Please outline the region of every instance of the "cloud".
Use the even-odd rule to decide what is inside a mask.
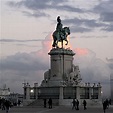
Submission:
[[[82,77],[84,83],[86,83],[90,82],[91,84],[100,82],[102,86],[103,95],[109,97],[110,95],[110,75],[112,71],[107,63],[106,63],[102,60],[96,57],[96,53],[95,53],[92,51],[88,49],[82,48],[76,48],[73,50],[76,54],[74,58],[75,60],[74,59],[74,64],[79,65],[80,71],[80,73]]]
[[[74,12],[83,13],[85,11],[79,8],[73,7],[72,7],[68,5],[63,5],[61,6],[57,6],[56,9],[59,10],[63,10],[61,11],[65,10],[63,11]]]
[[[113,59],[110,59],[106,58],[107,62],[113,62]]]
[[[113,11],[113,10],[111,10],[113,6],[113,1],[111,0],[103,0],[99,2],[97,3],[99,4],[95,5],[95,7],[93,9],[94,12],[99,14],[103,14],[103,15],[108,13],[112,13]]]
[[[94,9],[97,13],[97,10],[100,11],[98,13],[100,13],[100,17],[99,20],[103,22],[107,22],[108,24],[104,27],[106,28],[102,28],[102,30],[112,32],[113,30],[113,10],[111,10],[113,6],[113,1],[111,0],[107,0],[109,1],[105,1],[99,2],[101,3],[97,5]]]
[[[47,69],[47,64],[46,66],[44,62],[43,61],[45,60],[37,60],[42,58],[43,58],[43,57],[39,55],[39,56],[35,54],[37,53],[30,53],[32,54],[24,53],[16,53],[15,55],[6,57],[5,59],[2,59],[1,64],[1,69],[4,70],[12,70],[25,71],[29,70],[30,71],[34,71],[44,69],[44,70]],[[45,57],[44,59],[46,59]]]
[[[113,58],[110,59],[106,58],[108,65],[111,70],[113,70]],[[112,72],[113,74],[113,71]]]
[[[68,4],[69,1],[67,0],[45,0],[47,1],[43,0],[23,0],[25,1],[13,2],[14,1],[7,2],[8,5],[12,7],[22,7],[23,6],[31,10],[36,10],[34,11],[39,10],[44,10],[51,9],[62,10],[72,12],[80,12],[78,13],[83,12],[83,10],[79,8],[72,7],[72,6],[63,4],[63,3],[67,3]],[[64,5],[61,5],[62,4]]]
[[[49,69],[50,65],[49,62],[50,59],[48,53],[51,49],[51,41],[48,39],[52,39],[51,38],[49,34],[42,42],[42,49],[41,49],[38,51],[33,52],[29,53],[17,53],[14,55],[12,55],[0,60],[0,69],[1,75],[0,73],[1,79],[0,85],[2,86],[4,84],[8,85],[11,89],[11,91],[22,92],[22,83],[24,80],[28,81],[32,86],[34,82],[38,82],[40,84],[43,79],[44,73],[45,71]],[[108,87],[109,87],[109,83],[110,71],[111,71],[107,63],[96,57],[96,53],[88,49],[84,48],[74,48],[73,50],[76,54],[74,57],[74,63],[75,65],[79,65],[80,71],[81,77],[82,75],[83,82],[97,83],[100,82],[104,86],[103,89],[105,92],[105,88]],[[108,91],[110,90],[108,89],[107,89]],[[106,95],[108,95],[107,93]]]
[[[44,39],[37,39],[27,40],[23,40],[11,39],[0,39],[0,42],[31,42],[42,41]]]
[[[110,74],[110,70],[108,66],[105,62],[98,58],[96,58],[96,54],[92,51],[87,49],[81,48],[77,49],[79,48],[77,48],[73,50],[76,52],[76,53],[74,63],[79,65],[81,70],[81,75],[82,75],[84,80],[88,82],[88,81],[92,82],[96,81],[94,82],[100,82],[98,81],[105,82],[106,79],[108,82]]]
[[[14,45],[24,47],[37,47],[35,48],[39,47],[43,47],[39,45],[40,46],[34,45],[22,44],[12,44]]]
[[[72,18],[74,19],[68,19],[62,20],[62,24],[63,23],[68,26],[70,26],[71,33],[80,32],[80,33],[87,32],[91,32],[92,30],[92,26],[91,26],[86,23],[90,23],[94,20],[81,19],[77,18]],[[85,26],[83,28],[83,25],[87,25]],[[90,29],[90,27],[91,27],[91,28]]]
[[[113,10],[111,10],[113,6],[113,1],[111,0],[106,0],[108,1],[103,1],[99,2],[99,4],[94,7],[93,12],[99,15],[100,17],[99,16],[99,21],[103,22],[107,22],[106,26],[104,27],[106,28],[102,28],[102,30],[111,32],[112,30],[113,32]]]
[[[5,44],[10,43],[14,44],[12,45],[20,46],[33,47],[42,47],[41,45],[37,46],[39,45],[30,45],[27,43],[32,42],[41,42],[45,40],[43,39],[36,39],[28,40],[24,40],[10,39],[0,39],[0,42],[4,44],[7,43]],[[52,39],[46,39],[46,41],[52,41]]]
[[[22,83],[25,81],[30,83],[32,85],[36,82],[40,83],[43,78],[43,70],[37,71],[28,71],[30,70],[25,71],[21,71],[17,70],[18,71],[14,70],[4,70],[4,71],[2,70],[0,74],[1,74],[0,77],[1,81],[0,82],[0,88],[1,86],[1,89],[4,84],[8,85],[6,86],[10,88],[11,92],[19,93],[23,93],[23,88],[21,87],[23,87]]]
[[[79,25],[85,25],[89,27],[100,27],[107,24],[102,23],[97,23],[95,19],[85,19],[81,18],[83,19],[78,18],[74,18],[72,19],[65,19],[63,22],[66,24]]]
[[[105,12],[107,13],[104,12],[102,13],[101,14],[100,20],[102,20],[104,22],[113,22],[113,12]]]
[[[71,32],[72,33],[76,33],[74,32],[78,33],[77,32],[83,33],[85,32],[89,32],[93,31],[89,28],[81,27],[82,26],[75,27],[77,26],[73,26],[70,28]]]
[[[22,93],[22,84],[24,81],[25,80],[29,82],[32,86],[34,82],[38,82],[40,85],[41,80],[43,79],[43,75],[45,71],[49,69],[49,58],[48,54],[49,50],[51,47],[51,38],[47,36],[43,41],[42,39],[42,48],[41,50],[29,53],[19,53],[19,52],[13,55],[9,56],[8,56],[5,58],[0,59],[0,87],[1,87],[5,84],[12,89],[10,90],[14,92],[18,92]],[[17,40],[12,40],[15,41],[19,41]],[[6,40],[9,41],[11,40]]]
[[[42,52],[41,50],[39,51],[34,52],[27,54],[29,53],[17,53],[14,55],[6,57],[5,59],[1,59],[0,66],[0,77],[1,81],[0,82],[0,86],[3,87],[1,86],[5,84],[9,87],[10,87],[12,92],[17,92],[22,93],[22,84],[24,81],[25,80],[29,82],[32,86],[34,82],[38,82],[40,85],[41,80],[43,79],[43,75],[44,71],[48,69],[49,67],[48,63],[49,65],[48,57],[46,52]]]
[[[26,11],[22,11],[23,14],[29,17],[29,16],[32,17],[37,17],[35,18],[39,17],[43,17],[46,16],[47,17],[51,17],[49,15],[39,11],[37,12],[33,12],[33,13]]]
[[[61,11],[60,12],[62,13],[62,17],[65,11],[66,13],[64,17],[63,23],[64,23],[71,26],[69,27],[72,27],[72,32],[79,32],[81,33],[86,32],[90,32],[98,28],[104,31],[109,31],[109,32],[113,31],[113,24],[112,26],[113,19],[112,14],[113,16],[113,11],[111,10],[113,6],[113,2],[112,0],[104,1],[99,1],[91,7],[88,9],[79,7],[75,5],[76,6],[71,5],[69,0],[26,0],[22,1],[22,0],[18,2],[10,1],[6,3],[11,7],[20,8],[21,8],[21,12],[25,15],[29,17],[33,17],[38,18],[40,17],[51,18],[52,16],[50,12],[52,11],[57,12]],[[76,2],[80,4],[82,2]],[[72,3],[74,4],[74,0]],[[85,16],[85,14],[87,15],[89,16]],[[97,18],[93,18],[93,16],[95,17]],[[75,29],[75,30],[73,29],[74,27]],[[72,13],[72,17],[71,15]],[[80,16],[81,15],[83,16]]]
[[[100,35],[96,36],[92,35],[88,36],[84,35],[80,37],[83,38],[108,38],[108,36],[106,35],[102,36]],[[75,38],[74,36],[73,38]]]
[[[81,13],[84,12],[82,9],[73,7],[68,5],[65,5],[63,3],[67,3],[69,1],[67,0],[45,0],[47,1],[43,0],[23,0],[25,1],[20,1],[18,2],[10,1],[6,3],[11,7],[15,7],[18,8],[25,7],[30,10],[32,11],[32,13],[29,11],[22,11],[25,15],[33,17],[49,17],[50,15],[47,11],[47,10],[51,10],[51,9],[55,10],[64,11],[73,12],[77,12]],[[64,5],[60,5],[62,4]]]
[[[75,33],[73,32],[90,32],[97,28],[101,28],[101,26],[104,30],[105,27],[108,27],[108,24],[99,22],[96,21],[98,20],[92,19],[85,19],[81,18],[83,19],[78,18],[75,18],[71,19],[67,19],[63,20],[63,23],[69,25],[70,25],[71,31],[71,32]]]
[[[109,24],[111,25],[108,25],[104,28],[101,29],[105,31],[112,32],[113,30],[113,24]]]

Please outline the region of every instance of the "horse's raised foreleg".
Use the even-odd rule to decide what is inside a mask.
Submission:
[[[58,45],[58,39],[56,42],[56,47],[59,48]]]
[[[57,40],[55,36],[53,34],[53,42],[52,47],[56,47],[56,42]]]

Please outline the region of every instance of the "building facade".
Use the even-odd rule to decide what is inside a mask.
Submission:
[[[7,88],[5,84],[2,89],[1,87],[0,89],[0,98],[7,98],[10,94],[10,88]]]

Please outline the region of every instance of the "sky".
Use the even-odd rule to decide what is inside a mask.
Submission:
[[[110,95],[110,88],[109,84],[110,74],[113,73],[113,13],[113,0],[0,0],[0,9],[1,7],[0,14],[0,85],[1,89],[5,83],[11,90],[13,92],[23,93],[22,84],[24,81],[29,82],[32,87],[34,82],[38,82],[39,86],[43,79],[43,75],[45,71],[47,71],[50,67],[50,57],[48,53],[52,48],[52,34],[55,30],[57,22],[56,20],[57,16],[60,16],[62,21],[63,26],[69,27],[71,32],[70,36],[68,38],[70,43],[64,48],[69,48],[73,50],[76,54],[74,57],[74,65],[79,65],[81,75],[84,82],[96,83],[100,82],[103,87],[103,91],[104,95]]]

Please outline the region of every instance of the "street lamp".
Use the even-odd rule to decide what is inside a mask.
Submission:
[[[32,93],[34,93],[34,90],[32,89],[29,91]]]

